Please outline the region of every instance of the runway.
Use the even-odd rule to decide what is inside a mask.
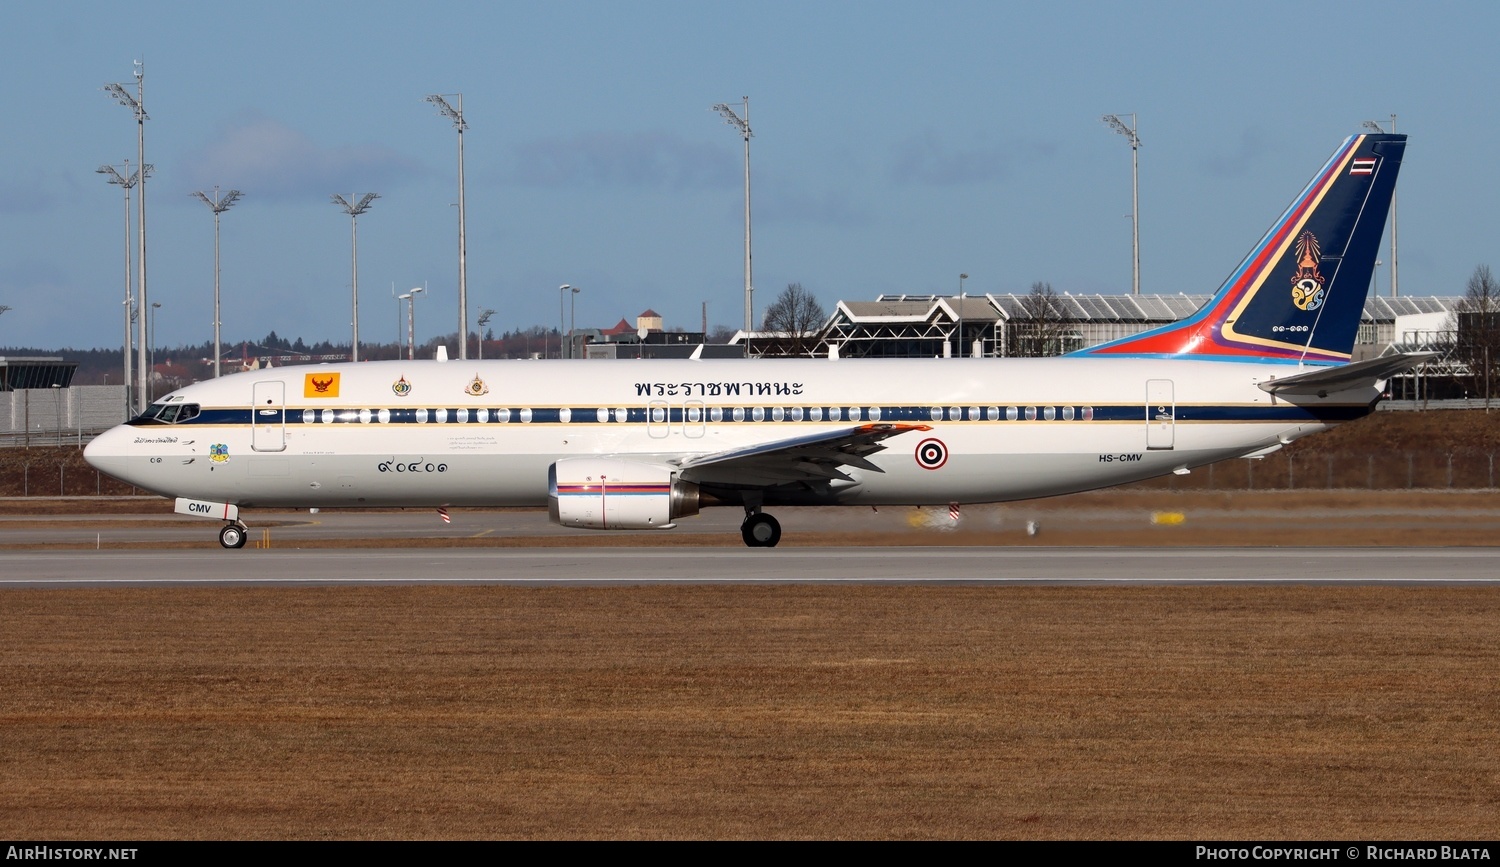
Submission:
[[[751,549],[719,548],[340,549],[60,551],[8,552],[0,587],[199,586],[420,586],[427,585],[600,586],[693,584],[1078,585],[1468,585],[1500,585],[1500,548],[1147,549],[1123,548],[860,547]]]

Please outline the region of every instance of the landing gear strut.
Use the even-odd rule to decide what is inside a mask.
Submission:
[[[247,540],[247,528],[239,522],[232,522],[224,525],[220,530],[219,539],[221,546],[227,549],[238,549],[244,547]]]
[[[752,511],[748,508],[746,518],[741,527],[742,537],[745,544],[750,547],[776,547],[781,537],[781,528],[779,522],[771,515],[761,512],[757,509]]]

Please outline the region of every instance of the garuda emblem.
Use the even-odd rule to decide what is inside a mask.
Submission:
[[[410,382],[404,379],[404,375],[391,385],[394,394],[400,397],[404,397],[410,394],[412,390],[412,386]]]
[[[481,396],[489,393],[489,388],[477,374],[470,383],[465,387],[465,393],[471,396]]]
[[[1319,242],[1311,232],[1304,232],[1296,242],[1297,269],[1292,278],[1291,300],[1299,310],[1309,312],[1314,311],[1321,307],[1326,297],[1325,279],[1317,269],[1321,253]]]

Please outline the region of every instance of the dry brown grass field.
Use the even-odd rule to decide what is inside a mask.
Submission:
[[[745,586],[590,589],[434,588],[6,590],[0,654],[0,837],[31,839],[611,838],[1494,839],[1500,807],[1500,595],[1490,590],[1391,588],[1054,588]]]

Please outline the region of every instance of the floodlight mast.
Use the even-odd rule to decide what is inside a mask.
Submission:
[[[465,185],[464,180],[464,148],[463,133],[468,126],[463,116],[462,93],[452,94],[456,97],[457,109],[449,104],[442,94],[429,95],[425,100],[436,106],[441,114],[451,120],[458,133],[458,189],[459,233],[459,358],[468,359],[467,302],[466,283]]]
[[[351,258],[352,280],[352,332],[351,361],[358,362],[359,334],[358,293],[357,282],[357,217],[367,211],[374,200],[380,197],[377,193],[367,193],[356,203],[351,203],[353,195],[348,199],[338,194],[331,195],[331,201],[351,217]]]
[[[132,327],[137,315],[134,295],[131,227],[131,190],[138,182],[142,174],[149,176],[155,169],[148,164],[143,171],[139,168],[132,172],[127,158],[123,163],[124,175],[112,165],[101,165],[95,172],[106,175],[107,183],[122,187],[124,194],[124,274],[125,281],[123,365],[123,382],[126,388],[125,410],[127,419],[135,402],[136,385],[132,353],[135,342],[132,333]]]
[[[1139,241],[1138,232],[1139,217],[1138,200],[1138,152],[1140,141],[1137,132],[1137,116],[1131,112],[1131,124],[1128,128],[1123,122],[1120,115],[1111,114],[1102,116],[1102,120],[1114,130],[1128,139],[1132,149],[1132,193],[1133,209],[1132,216],[1133,238],[1133,295],[1140,295]]]
[[[1391,204],[1391,271],[1390,275],[1391,287],[1391,297],[1396,297],[1398,293],[1397,238],[1397,203],[1396,194],[1393,190]],[[1366,129],[1382,133],[1386,132],[1381,121],[1365,121],[1363,125]],[[1391,135],[1396,132],[1396,125],[1397,115],[1392,113],[1389,122]]]
[[[214,300],[213,321],[214,377],[220,377],[221,350],[220,335],[221,324],[220,309],[220,215],[231,207],[242,195],[239,190],[231,190],[221,197],[217,184],[213,190],[213,200],[200,190],[193,194],[213,211],[214,219]]]
[[[750,140],[753,134],[750,124],[749,97],[744,95],[742,102],[734,105],[743,105],[744,117],[742,118],[734,111],[731,104],[717,104],[711,107],[725,117],[726,123],[738,129],[744,141],[745,230],[745,253],[744,257],[745,287],[745,296],[744,327],[747,332],[753,330],[753,301],[751,239],[751,193],[750,170]]]
[[[138,165],[145,166],[144,153],[144,122],[150,118],[144,107],[144,61],[134,61],[134,75],[137,94],[133,98],[121,83],[106,84],[103,89],[120,103],[133,111],[138,125]],[[146,207],[146,194],[145,173],[139,179],[139,193],[137,197],[138,231],[138,285],[139,291],[138,310],[147,310]],[[140,316],[138,341],[139,345],[138,366],[142,373],[142,384],[137,400],[137,412],[144,415],[149,401],[146,379],[148,344],[146,316]]]
[[[484,308],[480,313],[477,319],[477,323],[479,327],[478,344],[478,356],[482,361],[483,355],[484,332],[487,326],[492,317],[497,311],[490,308]]]

